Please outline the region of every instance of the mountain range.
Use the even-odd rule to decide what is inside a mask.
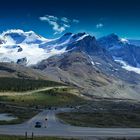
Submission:
[[[21,30],[9,30],[0,34],[0,61],[10,65],[18,65],[18,67],[29,67],[26,69],[31,69],[35,71],[39,71],[52,80],[66,83],[67,84],[78,88],[81,94],[81,95],[90,97],[91,98],[99,97],[110,98],[131,99],[140,100],[140,96],[139,92],[140,86],[140,41],[138,40],[127,39],[121,38],[115,34],[111,34],[98,39],[86,33],[79,33],[75,34],[71,33],[67,33],[60,37],[55,39],[47,39],[39,35],[32,31],[25,32]],[[2,62],[0,65],[0,70],[1,68]]]

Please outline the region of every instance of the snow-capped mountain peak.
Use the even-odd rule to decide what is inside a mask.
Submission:
[[[44,59],[46,59],[51,56],[61,54],[66,52],[66,49],[69,44],[73,42],[80,41],[78,40],[82,39],[87,36],[85,33],[80,33],[76,34],[68,33],[64,35],[59,38],[55,39],[47,39],[43,37],[36,34],[35,32],[31,31],[24,32],[24,31],[19,29],[15,30],[14,29],[3,32],[0,36],[1,39],[0,44],[0,61],[7,62],[11,62],[20,63],[24,61],[24,65],[26,59],[26,64],[29,65],[35,64],[43,60]]]
[[[44,42],[42,41],[46,41],[48,40],[36,34],[34,34],[36,33],[32,31],[24,32],[23,30],[17,29],[18,30],[11,29],[13,30],[9,30],[2,33],[1,36],[6,42],[7,45],[19,44],[23,43],[38,44]]]
[[[98,39],[101,45],[102,45],[102,44],[107,46],[110,47],[118,45],[120,45],[125,44],[130,42],[125,38],[121,38],[117,35],[113,33],[104,37],[102,37]]]
[[[67,33],[63,35],[59,38],[50,40],[51,41],[45,42],[46,43],[40,45],[41,48],[47,48],[45,49],[50,50],[54,49],[59,50],[63,49],[64,51],[64,49],[67,50],[67,47],[74,42],[77,42],[83,39],[88,36],[89,36],[89,34],[83,33],[71,34],[73,33]]]
[[[104,52],[107,52],[115,61],[120,59],[125,62],[129,65],[133,67],[140,67],[140,56],[139,58],[140,47],[138,46],[132,45],[130,41],[124,38],[120,38],[115,34],[111,34],[107,36],[101,38],[97,40],[96,39],[95,37],[90,35],[86,33],[77,33],[75,34],[71,33],[67,33],[58,38],[54,39],[47,39],[39,35],[32,31],[29,31],[25,32],[22,30],[17,29],[19,30],[10,30],[3,32],[0,36],[0,61],[3,62],[14,62],[20,64],[29,65],[33,65],[38,63],[43,60],[55,55],[59,55],[72,51],[84,52],[91,56],[100,54],[103,55],[108,55]]]
[[[125,38],[120,38],[120,41],[124,43],[129,43],[129,40]]]
[[[3,32],[0,36],[2,41],[1,42],[3,43],[0,43],[0,60],[4,62],[16,62],[25,58],[24,60],[27,60],[27,65],[35,64],[42,60],[42,59],[46,58],[45,54],[45,50],[44,50],[41,48],[39,48],[39,44],[46,42],[48,42],[48,39],[42,37],[36,34],[35,32],[31,31],[25,32],[22,30],[16,29],[18,30],[10,30]]]

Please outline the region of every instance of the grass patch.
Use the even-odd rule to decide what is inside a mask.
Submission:
[[[43,80],[38,80],[26,79],[10,78],[0,78],[0,92],[6,92],[8,91],[15,92],[13,91],[18,92],[22,92],[31,90],[35,90],[40,88],[47,87],[56,86],[63,85],[63,84],[51,81]]]
[[[57,114],[58,117],[68,123],[76,126],[80,126],[95,127],[116,127],[127,128],[129,127],[136,128],[140,127],[140,113],[138,112],[131,112],[117,111],[107,112],[104,111],[100,112],[95,112],[91,113],[85,112],[79,112],[63,113]]]
[[[50,90],[42,91],[38,92],[27,95],[4,96],[0,96],[0,113],[6,113],[11,114],[16,117],[19,118],[11,121],[0,121],[0,124],[14,124],[21,123],[31,118],[36,114],[39,112],[36,109],[48,108],[53,107],[58,107],[75,105],[75,106],[82,103],[83,101],[83,99],[73,94],[71,94],[71,89],[73,92],[73,89],[67,88],[55,88]]]
[[[68,88],[53,88],[55,89],[45,90],[47,91],[42,91],[27,95],[23,95],[7,96],[0,96],[0,101],[5,102],[7,102],[11,104],[14,104],[18,106],[30,106],[28,107],[43,106],[45,107],[50,106],[59,106],[72,105],[76,105],[82,102],[84,100],[79,97],[75,95],[70,93],[71,92],[70,90],[72,89]]]
[[[72,138],[70,139],[63,138],[51,137],[34,137],[34,140],[77,140]],[[19,136],[0,136],[0,140],[25,140],[25,137]]]
[[[70,138],[66,138],[52,137],[34,137],[34,140],[77,140],[79,139]],[[7,136],[1,135],[0,138],[0,140],[25,140],[25,137],[21,136]],[[106,138],[102,138],[98,137],[100,138],[95,137],[95,139],[100,140],[133,140],[131,139],[136,140],[140,140],[140,138],[124,138],[126,137],[121,138],[117,137],[119,138],[115,137]]]

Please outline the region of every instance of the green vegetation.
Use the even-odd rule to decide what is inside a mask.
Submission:
[[[83,99],[71,93],[72,92],[77,92],[73,89],[69,88],[52,88],[54,89],[46,90],[47,91],[34,92],[30,94],[24,95],[25,94],[16,95],[0,96],[0,113],[7,113],[17,117],[17,119],[9,121],[0,121],[0,124],[14,124],[21,123],[29,119],[39,112],[37,110],[37,109],[48,108],[52,107],[69,106],[74,105],[72,106],[79,104],[83,102]]]
[[[70,139],[63,138],[51,137],[34,137],[34,140],[77,140],[72,138]],[[25,137],[19,136],[0,136],[0,140],[25,140]]]
[[[54,82],[53,81],[41,80],[39,80],[25,79],[11,78],[0,78],[0,92],[13,91],[11,92],[15,91],[18,92],[22,92],[30,90],[34,90],[44,87],[58,86],[63,84],[60,83]]]
[[[83,100],[79,97],[73,94],[71,94],[71,90],[70,88],[54,88],[49,90],[37,92],[32,94],[26,95],[4,96],[0,96],[0,101],[8,102],[8,103],[17,105],[18,106],[27,106],[31,107],[40,106],[46,107],[53,106],[59,106],[72,105],[76,105],[82,102]],[[73,90],[72,90],[73,93],[75,91]]]
[[[100,111],[102,112],[91,112],[93,113],[85,112],[80,112],[62,113],[58,114],[58,117],[68,123],[74,125],[79,126],[96,127],[125,127],[123,128],[129,127],[133,127],[135,128],[140,127],[140,112],[136,112],[116,111],[109,112],[105,111]]]

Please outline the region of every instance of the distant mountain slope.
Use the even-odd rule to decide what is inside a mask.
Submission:
[[[140,40],[129,39],[130,44],[137,46],[139,46],[140,48]]]
[[[17,78],[32,79],[37,79],[35,80],[40,79],[45,79],[43,80],[47,79],[47,76],[41,72],[36,70],[34,70],[30,68],[22,66],[16,64],[8,63],[2,63],[1,61],[0,66],[0,78],[2,77]]]
[[[56,82],[51,80],[42,72],[26,67],[15,64],[5,63],[0,63],[0,93],[1,91],[4,96],[5,92],[22,92],[31,90],[35,90],[46,87],[59,86],[64,85],[64,84]]]
[[[135,67],[139,68],[140,66],[140,47],[135,45],[135,43],[131,43],[133,42],[125,39],[122,39],[117,36],[118,35],[113,34],[106,36],[99,39],[98,40],[99,45],[106,49],[109,53],[114,59],[116,61],[122,64],[125,69],[127,70],[134,71],[140,73],[140,72],[137,68],[136,70]]]
[[[46,60],[43,61],[34,68],[36,68],[41,70],[46,73],[49,77],[49,78],[69,84],[77,87],[81,92],[81,94],[92,97],[101,97],[112,98],[131,99],[135,99],[139,100],[140,99],[140,95],[138,91],[140,89],[139,86],[140,77],[137,74],[125,71],[120,66],[116,64],[116,68],[115,67],[113,68],[110,63],[107,63],[110,61],[104,61],[97,56],[94,57],[92,62],[91,64],[90,58],[86,55],[82,53],[78,52],[72,52],[66,54],[62,56],[55,56]],[[117,68],[120,68],[120,70],[118,69]],[[120,73],[118,72],[121,71]]]

